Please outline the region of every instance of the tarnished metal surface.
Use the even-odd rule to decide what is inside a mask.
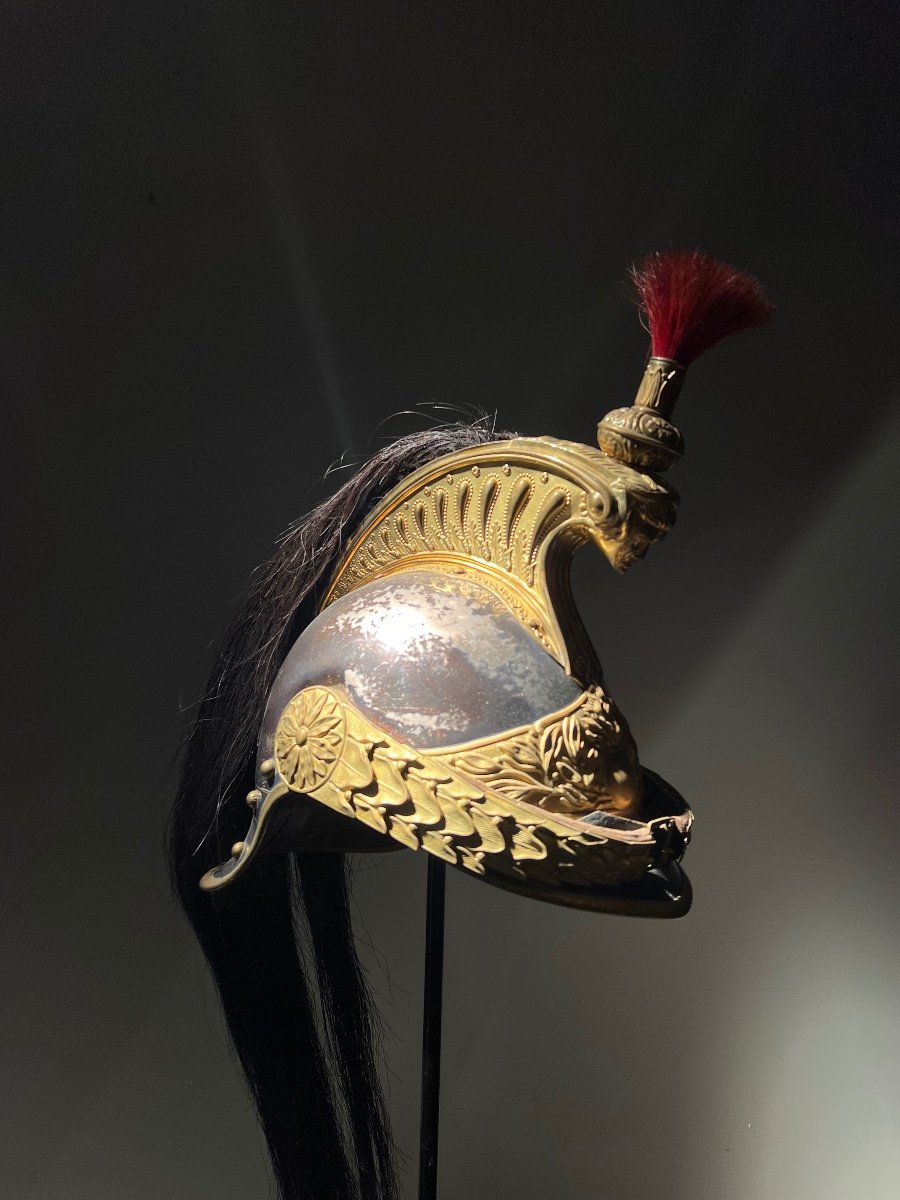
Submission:
[[[583,690],[542,648],[494,594],[472,581],[445,573],[411,570],[364,585],[329,605],[303,633],[286,659],[273,689],[262,729],[259,759],[271,756],[275,726],[289,699],[309,684],[343,685],[358,708],[386,731],[410,745],[435,748],[480,740],[533,722],[570,704]]]

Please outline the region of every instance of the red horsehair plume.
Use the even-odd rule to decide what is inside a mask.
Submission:
[[[630,274],[649,327],[652,357],[668,359],[685,366],[722,339],[749,329],[764,327],[771,319],[773,308],[756,279],[699,252],[664,252],[650,255],[632,269]]]

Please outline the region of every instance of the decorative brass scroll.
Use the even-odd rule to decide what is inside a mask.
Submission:
[[[599,685],[586,691],[574,704],[560,713],[550,715],[528,728],[504,734],[471,747],[437,751],[431,753],[508,799],[525,801],[549,812],[575,815],[598,811],[632,814],[640,797],[640,772],[636,748],[620,712]]]

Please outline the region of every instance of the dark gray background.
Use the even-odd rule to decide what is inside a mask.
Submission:
[[[496,409],[502,425],[589,441],[601,412],[632,399],[645,340],[620,284],[625,264],[653,247],[699,247],[756,271],[779,305],[774,331],[718,350],[693,368],[678,414],[690,450],[672,478],[684,495],[679,529],[625,580],[589,554],[576,567],[578,597],[614,690],[649,762],[684,790],[699,818],[688,860],[697,902],[684,922],[653,924],[573,913],[520,900],[450,873],[441,1187],[446,1200],[846,1200],[900,1195],[900,986],[894,572],[900,422],[896,419],[896,126],[893,4],[581,4],[43,3],[6,9],[3,136],[4,514],[11,518],[5,595],[7,787],[3,845],[3,1195],[24,1200],[239,1200],[268,1194],[266,1158],[200,959],[167,894],[159,840],[183,720],[246,578],[282,528],[323,494],[322,473],[345,450],[417,425],[389,415],[430,402]],[[356,894],[387,1019],[396,1131],[414,1163],[424,862],[407,852],[362,869]]]

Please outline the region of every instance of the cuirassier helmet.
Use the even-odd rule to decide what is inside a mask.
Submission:
[[[227,861],[204,875],[203,888],[222,888],[252,866],[254,856],[291,849],[372,850],[406,847],[424,850],[486,881],[560,904],[654,915],[679,915],[689,906],[690,890],[677,865],[687,842],[692,815],[676,791],[641,765],[628,725],[605,686],[598,659],[575,612],[568,586],[569,560],[578,546],[591,542],[621,571],[673,525],[677,496],[661,479],[588,446],[537,438],[515,438],[462,449],[421,467],[388,494],[363,523],[333,574],[320,612],[292,646],[271,689],[260,731],[248,832]]]

